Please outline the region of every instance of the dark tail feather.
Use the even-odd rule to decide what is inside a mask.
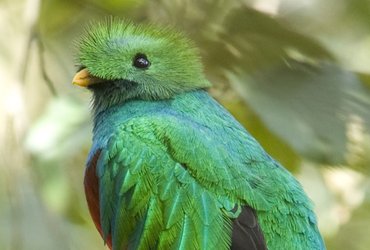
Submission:
[[[261,229],[258,223],[256,215],[253,209],[247,206],[243,206],[241,214],[233,221],[232,232],[232,239],[231,250],[267,250],[266,243]]]

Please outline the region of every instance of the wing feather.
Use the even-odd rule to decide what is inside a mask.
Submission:
[[[181,124],[176,124],[176,120],[166,121],[161,120],[136,118],[123,125],[108,139],[107,147],[103,149],[98,165],[99,187],[102,231],[105,238],[112,234],[112,246],[114,250],[127,248],[140,249],[151,249],[155,248],[164,249],[228,249],[231,244],[232,218],[228,210],[238,204],[244,202],[245,193],[252,188],[248,181],[240,177],[252,173],[247,171],[245,167],[229,168],[231,163],[224,159],[227,151],[227,145],[222,145],[215,149],[209,146],[217,143],[209,138],[207,143],[198,139],[204,136],[201,131],[199,135],[190,129],[183,129],[179,131],[172,131],[185,126]],[[264,238],[260,236],[252,239],[261,241],[255,245],[265,245]],[[263,200],[254,197],[256,207]],[[164,124],[172,125],[164,128]],[[235,161],[232,164],[241,164]]]

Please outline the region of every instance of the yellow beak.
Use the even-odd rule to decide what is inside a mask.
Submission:
[[[86,68],[85,68],[76,73],[76,74],[73,79],[72,83],[75,85],[77,85],[83,87],[87,87],[91,85],[96,84],[103,81],[103,80],[97,77],[91,75],[89,72]]]

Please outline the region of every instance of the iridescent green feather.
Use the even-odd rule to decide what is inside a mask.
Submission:
[[[149,113],[126,121],[112,134],[105,150],[109,153],[111,159],[120,159],[120,166],[127,169],[126,176],[112,181],[122,183],[119,194],[103,193],[112,190],[106,187],[100,195],[109,196],[108,200],[113,200],[116,208],[115,213],[122,214],[112,220],[116,223],[109,230],[114,233],[113,242],[125,240],[125,245],[133,243],[137,248],[148,247],[163,249],[174,248],[195,249],[228,249],[230,241],[231,220],[239,215],[230,212],[234,206],[247,204],[256,210],[260,224],[270,249],[297,249],[297,243],[304,249],[312,249],[309,239],[317,234],[314,223],[310,221],[311,205],[299,185],[290,174],[269,157],[248,133],[239,133],[244,130],[222,110],[225,119],[221,123],[209,124],[210,119],[220,119],[212,109],[222,109],[205,93],[201,92],[181,95],[167,109],[193,105],[197,115],[191,118],[181,112],[169,113],[158,110],[158,114]],[[108,160],[101,181],[107,176],[112,180],[112,172],[116,163]],[[127,109],[137,105],[143,108],[151,103],[142,102],[126,105]],[[125,197],[133,187],[130,200],[115,197]],[[204,101],[212,102],[213,108],[203,106]],[[107,224],[107,220],[103,215],[102,222]],[[117,139],[122,149],[117,149]],[[113,246],[122,246],[122,243],[113,244]],[[142,238],[144,226],[146,236]],[[118,154],[125,151],[125,157]],[[224,153],[229,151],[228,158]],[[319,246],[319,241],[313,245]],[[111,155],[115,151],[117,156]],[[200,97],[205,99],[200,102]]]
[[[222,107],[202,89],[211,86],[202,73],[202,67],[197,51],[184,36],[167,28],[158,28],[152,25],[137,25],[116,19],[111,19],[105,22],[92,25],[80,42],[78,61],[92,76],[101,78],[101,82],[91,86],[93,93],[94,130],[93,146],[88,160],[91,160],[97,150],[102,150],[97,165],[97,175],[99,180],[100,218],[104,239],[112,238],[113,249],[228,249],[231,243],[231,222],[240,215],[243,206],[250,206],[256,213],[258,221],[269,249],[324,249],[311,203],[294,177],[269,156],[249,133]],[[136,68],[133,60],[138,54],[144,54],[150,63],[148,68]]]

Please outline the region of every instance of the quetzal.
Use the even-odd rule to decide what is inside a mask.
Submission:
[[[137,25],[120,19],[112,19],[89,26],[79,45],[78,61],[81,67],[72,82],[92,91],[93,133],[93,144],[88,157],[84,183],[89,210],[97,228],[110,249],[276,249],[280,250],[299,249],[325,249],[324,244],[317,227],[316,217],[312,209],[312,204],[295,178],[276,161],[269,156],[252,136],[216,101],[205,90],[211,85],[204,76],[198,52],[187,38],[170,28],[161,28],[151,25]]]

